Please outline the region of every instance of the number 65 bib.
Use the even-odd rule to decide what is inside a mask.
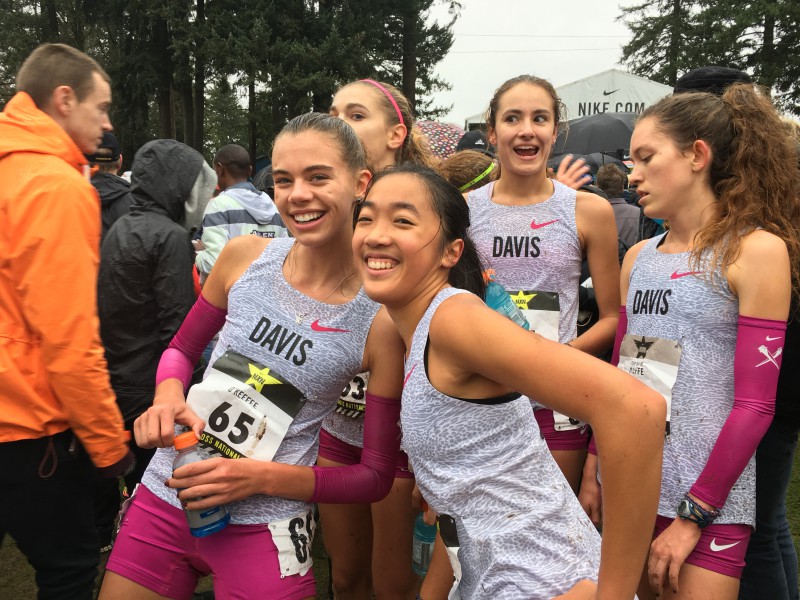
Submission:
[[[280,377],[277,372],[238,353],[228,350],[214,363],[203,382],[192,387],[187,398],[187,405],[207,423],[201,439],[209,449],[229,458],[247,457],[267,461],[272,460],[294,418],[305,403],[305,399],[300,391]]]

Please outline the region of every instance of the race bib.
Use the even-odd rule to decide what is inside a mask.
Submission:
[[[313,565],[313,560],[311,550],[316,524],[313,508],[305,513],[286,520],[268,524],[272,535],[273,541],[277,549],[281,574],[281,578],[298,574],[305,575]]]
[[[447,553],[454,575],[454,582],[448,596],[448,600],[461,600],[460,588],[460,581],[462,577],[462,570],[458,554],[460,547],[455,521],[451,516],[444,514],[440,514],[437,523],[440,535],[445,546]]]
[[[367,370],[367,372],[360,373],[353,378],[344,389],[337,402],[336,412],[354,419],[359,419],[363,418],[365,409],[365,396],[370,374]]]
[[[546,339],[557,342],[559,341],[560,306],[558,292],[545,292],[533,290],[529,291],[521,291],[509,292],[516,305],[520,308],[528,321],[531,329]],[[584,426],[582,422],[557,412],[553,410],[554,424],[554,430],[559,431],[575,430]]]
[[[618,367],[661,394],[666,402],[666,435],[670,434],[671,397],[673,387],[677,378],[682,350],[678,342],[671,340],[654,337],[626,334],[621,343]]]
[[[272,460],[290,425],[306,401],[301,392],[282,378],[277,372],[238,353],[228,350],[214,363],[204,381],[191,387],[186,403],[207,424],[200,440],[210,452],[230,458],[248,457],[266,461]]]
[[[545,292],[533,290],[525,290],[513,291],[509,290],[509,294],[517,307],[522,311],[530,326],[530,331],[534,331],[546,339],[559,342],[559,328],[560,312],[559,295],[555,292]]]
[[[584,427],[585,423],[577,419],[572,418],[566,415],[553,411],[554,425],[554,431],[566,431],[578,429]]]

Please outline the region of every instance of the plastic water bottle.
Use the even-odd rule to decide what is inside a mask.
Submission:
[[[223,529],[227,526],[230,520],[230,515],[224,505],[211,507],[201,510],[192,510],[184,509],[191,533],[194,537],[205,537]],[[180,467],[194,462],[203,461],[211,456],[198,446],[198,441],[193,430],[179,435],[174,440],[174,445],[178,453],[173,462],[173,472]]]
[[[431,561],[437,529],[436,525],[428,525],[424,522],[423,513],[419,513],[415,520],[412,550],[412,567],[415,573],[421,577],[425,576]]]
[[[487,284],[486,295],[486,305],[510,319],[528,331],[530,326],[527,320],[521,311],[516,305],[504,287],[500,284],[490,279]]]

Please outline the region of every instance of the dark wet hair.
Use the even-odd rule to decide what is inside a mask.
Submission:
[[[273,146],[282,135],[296,135],[308,131],[314,131],[327,136],[337,144],[341,152],[341,157],[345,164],[354,172],[368,168],[364,147],[352,127],[343,120],[327,114],[311,112],[300,115],[294,118],[286,124],[276,138]]]
[[[249,152],[242,146],[235,144],[229,144],[220,148],[214,156],[213,163],[224,166],[234,178],[246,180],[249,176],[251,171],[251,162]]]
[[[613,164],[602,165],[598,171],[596,178],[598,187],[607,194],[609,198],[618,198],[622,197],[626,182],[626,175],[621,171],[617,165]]]
[[[477,250],[468,233],[470,223],[468,206],[461,193],[437,172],[427,167],[411,163],[407,163],[385,169],[376,175],[369,187],[384,177],[395,175],[409,175],[418,179],[426,188],[433,209],[439,218],[441,235],[440,248],[442,252],[447,244],[459,239],[463,240],[464,246],[461,256],[455,266],[450,269],[447,282],[454,287],[467,290],[485,300],[486,286],[483,279],[483,265]],[[356,210],[356,219],[360,210],[360,204]]]

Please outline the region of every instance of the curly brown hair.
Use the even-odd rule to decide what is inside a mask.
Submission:
[[[711,259],[705,268],[708,275],[717,265],[725,271],[739,256],[742,237],[759,227],[781,238],[786,244],[791,262],[792,284],[795,298],[800,297],[800,172],[796,161],[786,160],[795,154],[795,144],[766,92],[750,84],[736,84],[729,87],[721,97],[708,93],[684,93],[665,98],[643,112],[640,119],[653,118],[658,129],[671,138],[680,150],[688,150],[697,139],[706,142],[711,149],[710,183],[717,200],[717,217],[702,228],[695,236],[692,252],[692,268],[702,269],[701,256],[708,251]]]

